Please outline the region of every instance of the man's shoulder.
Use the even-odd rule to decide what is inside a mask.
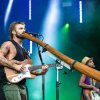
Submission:
[[[0,52],[3,53],[7,52],[9,50],[11,50],[9,49],[13,46],[12,45],[11,41],[6,41],[1,45],[0,50]]]
[[[3,46],[7,46],[8,47],[13,45],[11,41],[6,41],[1,45]]]

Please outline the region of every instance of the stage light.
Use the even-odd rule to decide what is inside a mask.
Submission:
[[[69,28],[69,24],[67,22],[65,25],[65,28],[69,29],[67,28]]]
[[[31,4],[31,0],[29,0],[29,20],[33,19],[32,18],[32,11]]]
[[[32,49],[33,49],[32,45],[32,41],[30,41],[30,49],[29,53],[32,54]]]
[[[79,11],[80,23],[82,23],[82,1],[79,1]]]
[[[32,4],[32,2],[33,1],[29,0],[29,21],[33,20],[32,19],[32,6],[31,8]],[[30,48],[29,53],[32,54],[32,47],[33,49],[32,45],[32,41],[30,41]]]
[[[61,14],[59,4],[59,0],[51,0],[48,8],[46,16],[44,20],[43,27],[41,32],[44,33],[45,37],[45,41],[52,44],[52,45],[56,45],[53,40],[52,42],[51,39],[54,40],[55,40],[56,36],[55,32],[56,33],[57,33],[60,22],[60,14],[61,16],[60,12]]]
[[[4,22],[4,23],[5,28],[10,14],[13,3],[14,0],[9,0],[9,1],[5,15]]]
[[[69,23],[66,23],[62,28],[60,32],[62,32],[60,33],[64,35],[63,36],[67,35],[69,32]]]

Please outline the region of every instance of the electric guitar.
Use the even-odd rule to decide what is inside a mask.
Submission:
[[[94,91],[93,90],[90,92],[91,98],[91,100],[100,100],[100,98],[99,94],[98,94]]]
[[[5,72],[7,80],[11,83],[17,83],[24,79],[29,78],[34,78],[37,76],[33,74],[30,72],[38,69],[41,69],[43,65],[35,66],[34,67],[29,64],[26,65],[25,66],[25,70],[23,72],[19,72],[15,70],[5,67],[4,70],[5,68]],[[47,63],[48,67],[57,66],[57,64],[48,64]],[[59,65],[58,64],[58,66],[59,66]]]

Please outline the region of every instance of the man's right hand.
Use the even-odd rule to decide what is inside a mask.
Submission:
[[[21,62],[16,60],[9,60],[11,63],[19,65],[21,64]]]
[[[25,70],[25,66],[24,68],[25,64],[24,66],[21,61],[14,60],[10,60],[10,61],[13,65],[15,70],[20,71],[20,72]]]
[[[25,70],[25,68],[22,64],[18,65],[15,64],[14,66],[15,70],[20,71],[21,72]]]

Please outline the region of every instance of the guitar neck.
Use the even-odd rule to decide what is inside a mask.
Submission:
[[[42,69],[43,68],[41,67],[45,65],[39,65],[37,66],[32,66],[28,68],[30,71],[33,71],[38,69]],[[52,67],[57,65],[56,64],[47,64],[48,67]]]

